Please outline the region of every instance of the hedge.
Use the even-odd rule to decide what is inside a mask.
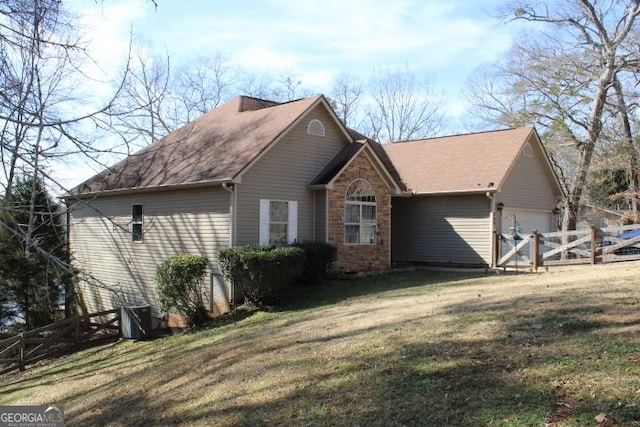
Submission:
[[[292,284],[301,277],[305,258],[305,250],[300,247],[292,246],[265,246],[249,245],[222,249],[219,254],[219,260],[221,271],[225,278],[240,290],[246,301],[257,305],[261,305],[274,303],[281,295],[281,291]]]
[[[169,258],[157,266],[155,280],[161,307],[164,312],[175,310],[185,316],[188,324],[192,326],[207,319],[207,313],[203,301],[203,279],[209,262],[207,257],[196,255],[178,255]]]
[[[334,260],[336,252],[336,248],[328,243],[316,242],[300,242],[293,245],[305,249],[305,257],[301,279],[304,284],[314,284],[326,278],[330,263]]]

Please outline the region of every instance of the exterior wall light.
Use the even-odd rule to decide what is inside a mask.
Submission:
[[[497,203],[496,208],[499,212],[503,212],[502,211],[504,208],[504,204],[503,202],[499,202],[500,203]]]

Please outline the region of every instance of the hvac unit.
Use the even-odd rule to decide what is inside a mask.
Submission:
[[[150,338],[152,333],[151,320],[151,306],[123,306],[121,309],[121,316],[120,320],[121,328],[121,337],[128,339],[141,340]]]

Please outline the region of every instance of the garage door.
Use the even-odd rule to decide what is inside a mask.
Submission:
[[[549,212],[543,212],[523,210],[510,210],[504,209],[502,216],[502,234],[507,235],[511,235],[514,227],[514,220],[517,225],[518,234],[523,235],[527,235],[535,230],[539,233],[544,233],[554,231],[552,228],[552,214]]]
[[[531,233],[535,230],[539,233],[544,233],[552,231],[552,222],[553,218],[551,212],[545,212],[522,210],[510,210],[504,209],[502,217],[502,234],[506,237],[513,236],[514,224],[516,224],[517,234],[523,238]],[[518,261],[524,262],[525,258],[529,258],[530,252],[530,247],[527,243],[520,251],[521,256],[518,257]],[[501,245],[500,253],[503,257],[512,247],[504,241]],[[511,241],[512,245],[515,242]]]

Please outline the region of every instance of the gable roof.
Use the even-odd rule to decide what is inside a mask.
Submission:
[[[450,136],[421,140],[384,144],[382,146],[396,170],[406,190],[418,194],[458,193],[471,192],[489,192],[499,190],[516,161],[524,145],[533,138],[540,143],[533,126],[514,129]],[[559,189],[561,189],[547,157],[547,163]]]
[[[309,185],[312,186],[324,186],[330,184],[340,173],[364,146],[363,142],[355,141],[348,144],[334,156],[312,181]]]
[[[319,95],[295,101],[280,103],[242,96],[237,97],[162,138],[86,181],[69,192],[76,195],[156,187],[168,187],[179,185],[231,181],[235,179],[307,112],[320,103],[324,103],[331,110],[323,96]]]
[[[365,152],[374,167],[378,172],[391,190],[393,194],[399,194],[402,190],[397,180],[392,172],[388,168],[384,161],[379,155],[378,151],[373,146],[375,143],[365,138],[364,140],[354,141],[348,144],[339,152],[330,161],[309,184],[309,188],[332,188],[334,182],[357,156],[362,152]],[[349,130],[352,135],[354,131]]]

